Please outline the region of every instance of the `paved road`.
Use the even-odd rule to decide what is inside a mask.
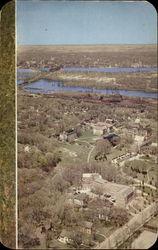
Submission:
[[[142,184],[147,187],[151,188],[151,189],[155,190],[158,189],[154,186],[147,183],[145,183],[143,184],[143,182],[141,180],[135,179],[131,177],[134,181],[138,183],[139,184],[135,184],[137,185],[141,184],[142,186]]]
[[[138,214],[137,214],[128,222],[123,226],[119,228],[115,231],[108,237],[102,242],[93,248],[96,249],[109,249],[109,244],[111,245],[112,243],[112,248],[114,249],[119,240],[124,241],[137,230],[145,224],[153,215],[157,209],[156,203],[153,203],[150,205]],[[121,239],[122,237],[122,240]]]
[[[123,171],[122,167],[123,165],[126,160],[124,160],[124,162],[123,160],[119,166],[121,167],[120,169],[120,173],[121,171],[122,176],[126,177],[126,178],[135,182],[140,183],[138,185],[142,184],[141,185],[143,184],[143,182],[141,180],[134,178],[128,175]],[[158,189],[154,186],[145,182],[144,183],[144,187],[145,186],[150,188],[154,190]],[[137,185],[136,183],[135,185]]]

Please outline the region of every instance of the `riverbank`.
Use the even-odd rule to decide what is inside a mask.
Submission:
[[[138,72],[130,73],[120,72],[116,73],[94,72],[79,72],[71,71],[67,72],[63,70],[58,70],[60,71],[50,72],[45,72],[41,71],[37,73],[35,77],[33,77],[22,84],[23,85],[37,81],[41,79],[56,81],[62,82],[63,86],[68,87],[82,87],[98,89],[107,89],[131,91],[139,91],[155,93],[157,92],[157,86],[156,84],[157,76],[156,72]]]
[[[67,72],[63,70],[61,70],[56,72],[50,73],[47,74],[48,79],[55,80],[63,80],[66,87],[67,86],[84,86],[99,89],[115,89],[122,90],[120,89],[127,90],[138,90],[148,92],[157,92],[157,73],[153,71],[151,72],[131,72],[133,73],[119,72],[115,73],[109,72],[91,72],[71,71]]]

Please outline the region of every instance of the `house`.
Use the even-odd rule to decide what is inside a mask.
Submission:
[[[126,129],[127,127],[128,131],[129,131],[134,135],[138,134],[139,132],[140,134],[140,125],[141,127],[140,123],[131,122],[131,120],[129,124],[128,122]]]
[[[84,221],[82,225],[81,227],[80,225],[80,231],[84,233],[91,234],[92,234],[93,228],[93,223],[88,221]]]
[[[136,135],[134,139],[135,140],[135,144],[139,147],[138,148],[143,144],[144,140],[144,136],[138,135]]]
[[[73,242],[72,241],[71,236],[71,232],[67,231],[68,230],[63,229],[59,237],[58,236],[58,241],[59,241],[65,244]]]
[[[101,175],[97,173],[84,173],[82,177],[82,189],[84,189],[87,191],[87,195],[90,192],[94,193],[93,192],[93,190],[97,190],[98,188],[100,195],[99,195],[101,199],[105,199],[108,200],[114,204],[115,206],[124,207],[135,197],[135,188],[131,186],[124,185],[115,183],[114,182],[110,182],[104,179],[103,179]]]
[[[100,136],[106,134],[104,133],[109,133],[112,129],[113,128],[113,124],[105,122],[98,122],[94,124],[94,123],[91,124],[92,130],[93,128],[93,133],[94,135],[98,135]]]
[[[76,130],[72,128],[72,129],[67,130],[62,133],[59,135],[59,139],[64,142],[72,142],[77,138],[77,134]]]
[[[71,200],[70,201],[71,203],[80,207],[82,207],[86,205],[88,200],[88,195],[84,193],[74,193],[73,197],[69,199]]]

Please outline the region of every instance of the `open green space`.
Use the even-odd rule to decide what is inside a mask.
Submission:
[[[92,130],[88,129],[90,130],[87,130],[81,133],[83,134],[76,140],[78,141],[82,143],[82,142],[86,142],[91,144],[95,144],[95,141],[100,138],[103,138],[100,136],[93,135]]]
[[[107,155],[108,160],[111,161],[111,160],[120,156],[126,153],[126,151],[124,147],[122,150],[117,149],[119,148],[117,147],[113,148],[112,147],[110,154]]]
[[[103,226],[105,227],[100,227],[98,230],[98,234],[102,234],[106,236],[115,228],[112,226]]]
[[[72,144],[65,143],[62,145],[60,149],[61,149],[62,153],[62,163],[70,163],[74,162],[74,163],[78,162],[82,162],[87,161],[88,154],[90,149],[90,146],[84,144],[80,145],[77,142]]]

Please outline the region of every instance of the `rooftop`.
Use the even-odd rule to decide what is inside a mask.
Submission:
[[[131,193],[132,190],[133,192],[133,188],[130,186],[119,184],[112,182],[110,182],[102,178],[102,176],[96,173],[89,173],[87,174],[83,174],[83,177],[85,176],[88,178],[83,178],[83,183],[83,185],[87,185],[86,184],[90,186],[90,189],[99,187],[100,188],[102,189],[103,194],[109,194],[114,197],[116,197],[118,194],[119,193],[125,196]]]

